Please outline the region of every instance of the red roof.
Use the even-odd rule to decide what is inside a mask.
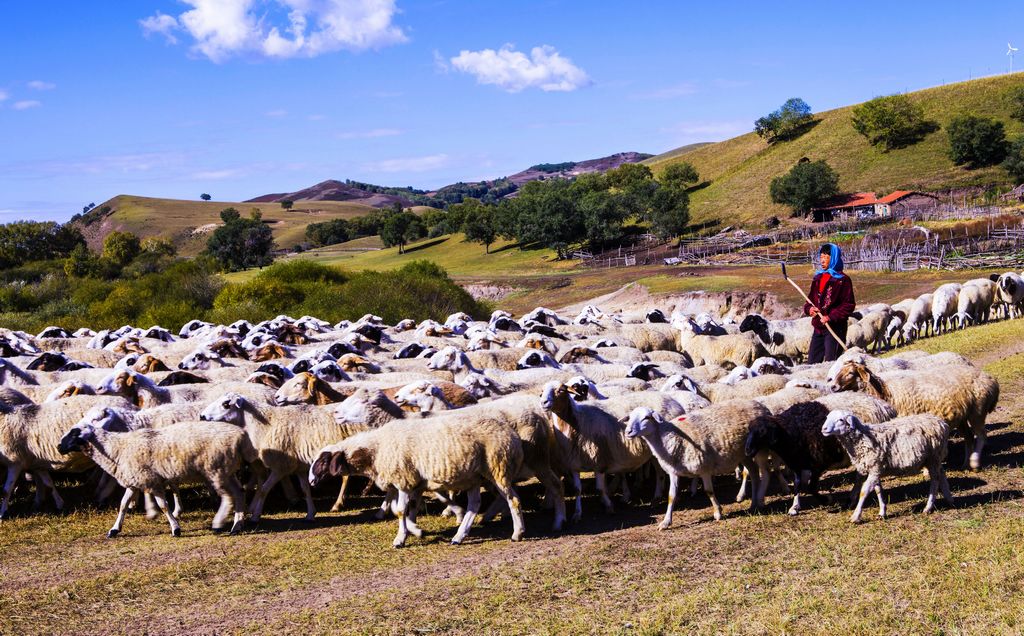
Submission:
[[[876,197],[875,193],[869,192],[863,192],[838,196],[825,204],[815,209],[824,210],[831,210],[872,206],[876,204],[890,204],[914,193],[913,191],[895,191],[881,198]]]

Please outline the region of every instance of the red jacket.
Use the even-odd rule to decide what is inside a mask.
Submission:
[[[825,284],[823,291],[819,292],[821,278],[822,274],[815,275],[811,285],[809,296],[811,303],[805,303],[803,311],[804,315],[810,315],[810,309],[812,304],[818,307],[824,314],[828,315],[830,324],[837,324],[844,325],[850,315],[855,309],[855,301],[852,283],[850,276],[844,273],[842,278],[831,277]],[[824,327],[816,315],[811,322],[815,330],[824,331]]]

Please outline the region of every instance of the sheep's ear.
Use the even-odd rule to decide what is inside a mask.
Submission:
[[[133,386],[135,382],[135,377],[131,374],[127,374],[126,380],[125,381],[125,385],[131,387],[129,386]]]
[[[331,458],[328,465],[328,473],[333,476],[343,475],[351,472],[351,467],[346,458],[344,450],[332,454]]]

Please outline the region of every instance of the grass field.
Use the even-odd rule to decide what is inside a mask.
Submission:
[[[120,195],[102,204],[111,206],[113,213],[102,221],[82,229],[91,242],[101,245],[103,236],[114,230],[129,231],[141,237],[158,236],[172,239],[184,255],[198,254],[205,246],[208,232],[195,232],[196,228],[221,223],[219,212],[226,208],[233,207],[246,216],[254,209],[259,209],[272,228],[277,246],[287,248],[304,240],[305,227],[311,223],[364,215],[375,209],[365,205],[355,203],[326,201],[296,202],[291,210],[285,210],[276,203],[248,203],[165,199]]]
[[[1006,173],[997,167],[975,170],[954,166],[948,155],[948,140],[945,127],[954,116],[969,113],[995,117],[1004,123],[1008,139],[1024,132],[1024,125],[1008,117],[1009,105],[1002,97],[1007,88],[1024,83],[1024,75],[1018,73],[963,82],[907,93],[924,108],[927,117],[943,126],[916,145],[888,152],[875,149],[851,126],[852,106],[815,114],[819,121],[811,130],[795,140],[770,146],[753,133],[683,152],[679,149],[646,160],[656,174],[666,166],[677,161],[688,161],[695,166],[703,180],[710,180],[710,185],[693,193],[691,199],[691,217],[696,222],[718,219],[725,224],[758,226],[771,215],[788,218],[789,208],[771,203],[768,193],[770,180],[788,171],[800,158],[825,159],[840,175],[840,187],[843,192],[874,191],[882,195],[896,189],[941,190],[950,187],[1007,182]]]
[[[586,496],[584,521],[558,536],[549,535],[550,514],[539,509],[528,487],[527,541],[509,543],[510,524],[501,521],[476,528],[465,546],[448,546],[455,523],[433,514],[422,519],[427,535],[401,551],[389,547],[395,524],[371,518],[379,498],[357,499],[344,514],[322,513],[312,525],[299,521],[300,510],[276,508],[261,524],[238,537],[216,536],[206,528],[214,509],[206,498],[194,493],[187,499],[181,539],[168,536],[166,523],[130,514],[120,539],[103,539],[115,513],[83,507],[70,514],[29,514],[30,497],[21,492],[12,518],[0,526],[0,631],[7,633],[418,633],[613,633],[1018,634],[1024,631],[1024,385],[1024,320],[988,324],[919,343],[927,351],[959,350],[995,376],[1002,386],[999,408],[989,417],[990,435],[981,473],[952,470],[949,476],[958,503],[926,517],[920,513],[927,487],[919,477],[887,482],[891,518],[882,522],[869,507],[864,524],[852,526],[840,506],[811,504],[798,518],[787,517],[785,497],[770,495],[768,514],[747,515],[744,504],[727,504],[725,521],[711,522],[706,497],[685,495],[673,528],[661,533],[654,527],[663,504],[618,505],[617,514],[605,516],[596,497]],[[827,478],[824,486],[843,493],[848,477],[840,473]],[[722,477],[719,495],[726,502],[735,494],[736,481]],[[330,507],[335,483],[317,492],[320,510]],[[744,289],[756,288],[763,280],[752,275]],[[963,457],[958,441],[949,456]],[[861,277],[861,285],[884,284]]]

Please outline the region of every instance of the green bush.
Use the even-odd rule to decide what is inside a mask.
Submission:
[[[947,131],[950,144],[950,157],[956,165],[966,165],[972,169],[1001,163],[1006,156],[1007,146],[1003,123],[994,119],[972,115],[962,115],[953,119],[947,127]]]

